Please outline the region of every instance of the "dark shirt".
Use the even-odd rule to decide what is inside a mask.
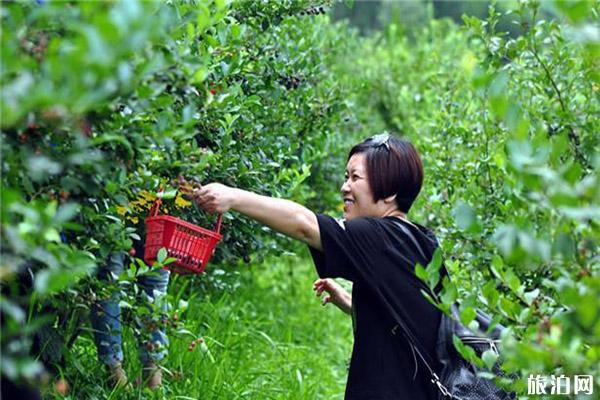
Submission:
[[[421,343],[429,355],[433,354],[441,313],[425,299],[421,292],[423,286],[413,271],[416,263],[426,266],[430,260],[437,245],[437,240],[431,231],[426,228],[403,221],[396,217],[374,218],[361,218],[340,222],[326,215],[317,215],[323,251],[310,248],[312,256],[321,278],[344,278],[353,282],[352,309],[354,328],[354,343],[345,395],[345,400],[410,400],[435,399],[435,388],[429,381],[430,377],[422,362],[418,361],[410,346],[401,334],[392,334],[395,318],[402,318]],[[425,255],[420,253],[415,240]]]

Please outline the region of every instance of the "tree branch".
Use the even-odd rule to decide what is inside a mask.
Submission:
[[[543,69],[547,78],[550,82],[557,96],[560,105],[563,112],[565,113],[568,111],[563,100],[562,94],[553,78],[549,69],[546,65],[542,60],[538,53],[534,43],[532,43],[532,51],[535,58],[540,65]],[[568,137],[573,146],[573,150],[577,159],[581,162],[584,167],[589,169],[589,165],[585,157],[581,151],[580,146],[580,139],[576,132],[571,124],[568,124],[567,127],[569,131]]]

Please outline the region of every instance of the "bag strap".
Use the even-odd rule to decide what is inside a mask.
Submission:
[[[436,385],[437,388],[442,395],[451,399],[454,398],[452,394],[443,384],[428,360],[428,356],[420,342],[417,338],[411,331],[402,319],[401,317],[396,319],[396,324],[392,330],[392,334],[396,335],[399,327],[403,334],[403,335],[409,343],[414,353],[416,353],[427,369],[430,375],[432,383]],[[409,229],[402,224],[399,220],[397,224],[413,243],[420,254],[424,261],[428,259],[420,244]],[[427,290],[431,290],[429,288],[425,287]],[[414,226],[411,222],[410,224]]]
[[[448,390],[443,384],[438,376],[426,358],[427,358],[420,343],[412,334],[409,329],[404,323],[401,319],[398,319],[397,324],[392,330],[392,334],[395,335],[397,334],[398,328],[400,328],[404,336],[411,346],[411,347],[414,352],[421,360],[427,369],[430,375],[432,384],[435,384],[438,389],[444,396],[452,398],[452,394]]]
[[[411,231],[399,221],[396,221],[396,225],[403,231],[414,245],[418,251],[423,260],[423,261],[427,261],[431,257],[427,257],[421,245],[417,239],[416,239]],[[446,276],[451,277],[444,263],[442,263],[440,270],[444,272]],[[411,222],[402,218],[401,220],[418,229],[418,226]],[[428,290],[430,288],[424,287]]]

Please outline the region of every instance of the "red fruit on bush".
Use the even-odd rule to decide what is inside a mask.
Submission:
[[[57,393],[62,396],[66,396],[69,393],[70,387],[68,383],[65,379],[61,378],[55,383],[54,387]]]
[[[129,249],[129,255],[133,257],[137,254],[136,253],[135,247],[134,249],[133,247]]]

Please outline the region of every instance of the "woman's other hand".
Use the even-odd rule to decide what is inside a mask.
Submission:
[[[317,279],[313,285],[313,289],[316,293],[317,296],[321,296],[325,292],[328,294],[322,298],[322,304],[332,303],[346,313],[350,314],[351,310],[352,297],[350,293],[349,293],[332,279],[329,278],[325,279]]]

